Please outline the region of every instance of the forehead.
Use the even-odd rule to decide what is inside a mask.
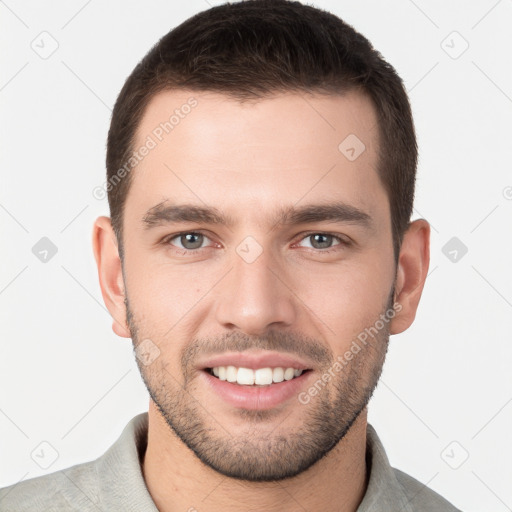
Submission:
[[[288,206],[307,199],[313,201],[335,199],[348,200],[372,211],[379,201],[386,200],[385,193],[377,173],[378,135],[377,119],[373,105],[366,96],[353,91],[342,96],[285,93],[243,103],[219,93],[176,90],[162,92],[154,96],[148,104],[136,134],[134,149],[140,153],[143,147],[147,147],[134,168],[127,202],[146,209],[166,199],[191,203],[204,203],[218,207],[241,206],[247,209],[251,204],[258,205],[258,211],[276,206]]]
[[[319,149],[338,150],[338,144],[348,135],[357,135],[368,149],[366,156],[370,153],[377,137],[377,119],[372,102],[367,96],[355,91],[340,95],[325,95],[287,92],[243,102],[219,93],[176,90],[159,92],[149,101],[136,133],[135,146],[143,144],[146,137],[150,136],[158,144],[188,142],[187,147],[203,142],[223,142],[222,146],[251,145],[256,150],[256,146],[278,147],[280,151],[290,150],[297,152],[299,143],[306,143],[305,152],[314,147]],[[213,147],[202,144],[193,153],[204,153]],[[215,144],[216,149],[226,149]]]

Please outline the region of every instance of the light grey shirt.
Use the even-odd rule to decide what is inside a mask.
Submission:
[[[56,512],[73,511],[96,512],[158,512],[145,484],[142,472],[141,461],[147,445],[148,412],[136,416],[129,422],[116,442],[101,456],[95,460],[83,463],[46,475],[19,482],[0,490],[0,512]],[[439,495],[418,481],[399,470],[391,467],[382,444],[373,427],[367,424],[367,461],[370,473],[368,487],[357,512],[414,512],[418,511],[461,512]],[[201,511],[206,510],[204,503],[194,503],[195,497],[191,497],[190,507]]]

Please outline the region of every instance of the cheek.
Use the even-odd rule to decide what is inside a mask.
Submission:
[[[338,347],[331,347],[336,351],[341,351],[351,343],[364,329],[374,325],[380,314],[384,312],[392,286],[392,276],[389,268],[375,262],[371,265],[362,261],[357,264],[353,262],[349,265],[340,266],[336,269],[326,267],[324,271],[320,270],[314,273],[304,273],[296,276],[294,285],[292,289],[297,290],[297,295],[303,300],[308,314],[325,335],[327,339],[331,339]]]
[[[154,262],[148,257],[138,257],[132,253],[130,259],[126,261],[125,269],[126,275],[126,285],[131,309],[142,333],[160,338],[166,337],[173,337],[202,308],[200,307],[223,273],[222,269],[197,265],[178,265],[164,262],[160,259]]]

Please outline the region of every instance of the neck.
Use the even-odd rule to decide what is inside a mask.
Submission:
[[[216,472],[202,463],[197,457],[174,433],[167,424],[151,399],[149,411],[148,443],[143,462],[143,473],[146,484],[155,504],[160,512],[194,511],[227,512],[244,509],[272,512],[294,512],[299,509],[329,512],[354,512],[362,500],[366,490],[368,476],[365,463],[367,413],[366,409],[360,414],[344,438],[323,458],[303,473],[292,478],[275,482],[248,482],[227,477]]]

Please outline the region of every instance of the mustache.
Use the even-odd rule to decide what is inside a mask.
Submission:
[[[183,369],[189,370],[193,367],[198,355],[207,356],[213,356],[227,352],[242,352],[256,349],[277,351],[301,357],[314,363],[321,367],[330,364],[334,357],[333,352],[315,339],[298,333],[270,331],[263,336],[253,337],[240,332],[231,332],[217,337],[197,338],[183,348],[181,355],[181,364]]]

